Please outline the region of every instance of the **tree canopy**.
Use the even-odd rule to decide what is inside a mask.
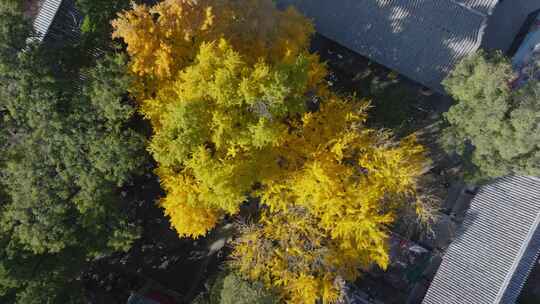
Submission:
[[[278,168],[271,147],[277,145],[286,132],[288,116],[305,111],[305,93],[318,90],[325,70],[316,57],[306,52],[307,45],[312,26],[294,11],[278,12],[269,1],[233,2],[211,1],[164,1],[153,7],[139,5],[121,15],[113,24],[116,30],[113,36],[125,39],[131,59],[131,70],[140,79],[132,89],[137,94],[142,114],[151,121],[154,132],[149,148],[159,165],[157,172],[164,188],[169,193],[161,202],[180,235],[197,237],[204,234],[215,225],[222,213],[236,214],[256,182]],[[260,22],[267,20],[263,27],[247,18],[264,14]],[[177,48],[169,55],[167,43]],[[290,31],[297,29],[303,35],[292,35]],[[235,45],[239,46],[247,55],[237,51]],[[150,52],[148,47],[156,47]]]
[[[387,245],[388,227],[397,215],[396,210],[404,205],[420,209],[421,205],[416,200],[418,181],[425,164],[424,148],[411,136],[401,141],[395,140],[389,132],[371,129],[365,126],[369,104],[365,101],[341,97],[329,91],[325,83],[326,69],[316,56],[307,51],[313,28],[309,21],[293,10],[278,11],[270,0],[236,1],[200,1],[166,0],[152,7],[137,5],[113,22],[115,37],[123,39],[130,57],[131,72],[137,79],[132,89],[138,100],[140,111],[154,127],[149,149],[158,165],[156,172],[166,193],[160,203],[180,236],[201,237],[227,216],[236,216],[247,201],[257,202],[259,214],[254,223],[245,225],[234,243],[232,266],[245,278],[261,282],[268,288],[278,290],[282,300],[292,303],[315,303],[319,298],[328,304],[337,301],[341,294],[340,281],[356,279],[359,269],[374,264],[384,268],[388,263]]]
[[[100,59],[97,64],[86,72],[87,78],[84,84],[58,66],[66,56],[57,49],[51,52],[41,45],[27,44],[26,39],[31,33],[27,22],[19,12],[1,10],[0,35],[4,38],[0,44],[0,112],[1,116],[0,187],[0,303],[70,303],[80,297],[81,289],[77,278],[86,263],[97,257],[116,251],[126,251],[138,236],[138,228],[130,221],[126,206],[128,202],[122,193],[124,188],[145,167],[144,138],[130,127],[135,108],[126,91],[132,85],[132,78],[127,72],[126,58],[113,55]]]
[[[107,58],[90,72],[91,76],[81,95],[67,95],[65,87],[61,86],[47,74],[37,77],[34,62],[30,77],[22,76],[20,69],[15,81],[2,86],[2,108],[7,110],[4,121],[8,133],[3,153],[2,182],[6,196],[0,207],[0,233],[9,239],[3,249],[6,257],[1,263],[13,266],[15,259],[40,257],[56,259],[58,263],[54,265],[72,272],[68,264],[63,265],[67,260],[79,258],[79,264],[85,260],[117,250],[127,250],[137,235],[137,228],[129,223],[127,215],[123,209],[121,190],[140,169],[144,163],[143,142],[142,137],[125,126],[133,110],[125,101],[125,87],[129,82],[127,78],[119,78],[117,73],[122,70],[122,59]],[[17,285],[23,289],[33,284],[34,276],[27,276],[28,282],[21,282]],[[65,260],[57,259],[58,255],[71,257]],[[64,272],[53,267],[51,273]],[[20,269],[16,268],[11,272],[21,274]],[[63,284],[61,277],[55,281]],[[34,82],[23,83],[31,78]],[[38,269],[45,274],[47,269]]]
[[[115,18],[117,13],[130,7],[130,0],[76,0],[76,6],[84,18],[81,25],[81,43],[90,48],[95,49],[107,49],[111,43],[111,35],[112,31],[111,20]]]
[[[518,88],[513,88],[512,83],[516,76],[508,59],[499,53],[491,54],[480,52],[463,60],[444,82],[445,88],[453,98],[457,101],[445,115],[450,126],[445,130],[444,143],[448,150],[457,152],[464,157],[467,162],[471,164],[470,169],[471,177],[476,180],[497,177],[509,174],[519,174],[536,176],[540,175],[540,98],[540,81],[532,79],[526,84]]]
[[[224,37],[234,50],[246,57],[242,58],[252,64],[263,58],[271,63],[285,60],[294,61],[299,53],[309,55],[305,51],[313,30],[312,24],[293,9],[282,11],[276,10],[272,1],[250,1],[204,0],[197,1],[185,0],[164,0],[154,6],[136,5],[130,10],[122,13],[113,23],[114,30],[113,37],[122,39],[127,45],[127,51],[131,58],[131,71],[139,77],[140,82],[136,88],[140,99],[145,99],[168,85],[167,81],[174,81],[179,71],[191,64],[199,52],[202,43],[217,42]],[[308,56],[311,61],[316,61],[316,56]]]

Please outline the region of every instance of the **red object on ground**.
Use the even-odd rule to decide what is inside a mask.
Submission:
[[[155,291],[153,291],[144,295],[144,296],[161,304],[179,304],[171,297]]]

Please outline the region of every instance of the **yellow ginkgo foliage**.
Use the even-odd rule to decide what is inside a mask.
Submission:
[[[173,225],[181,236],[198,237],[214,227],[217,214],[236,214],[243,202],[249,197],[258,180],[272,175],[278,168],[278,155],[272,151],[287,133],[289,119],[293,116],[305,112],[305,96],[325,89],[321,84],[326,74],[325,66],[319,62],[318,57],[307,52],[313,29],[312,24],[292,8],[284,11],[277,10],[271,0],[165,0],[154,6],[136,5],[113,21],[114,37],[122,39],[127,45],[131,69],[137,80],[132,90],[140,105],[140,111],[151,123],[154,132],[149,149],[159,165],[157,172],[167,195],[162,204]],[[197,221],[197,228],[190,227],[181,217],[191,217],[188,211],[212,215],[209,221]]]
[[[393,141],[388,133],[374,131],[363,126],[366,105],[358,102],[346,102],[330,96],[316,113],[306,113],[295,131],[291,132],[282,148],[281,154],[288,167],[284,176],[264,182],[258,193],[262,204],[266,206],[258,223],[245,229],[236,242],[233,263],[246,277],[264,282],[270,288],[280,290],[289,303],[314,304],[313,299],[322,299],[324,303],[332,303],[340,297],[339,280],[353,280],[359,275],[358,270],[376,264],[385,269],[388,263],[387,243],[389,226],[396,216],[395,212],[406,203],[415,208],[417,180],[423,171],[425,163],[423,148],[416,143],[413,135],[400,142]]]
[[[241,206],[251,194],[257,182],[270,178],[280,170],[278,148],[289,134],[289,127],[298,116],[305,112],[306,92],[318,89],[309,78],[310,66],[315,64],[300,54],[295,60],[271,65],[262,59],[251,65],[224,40],[214,43],[203,43],[193,63],[178,73],[176,79],[166,88],[161,89],[154,98],[142,100],[140,110],[151,121],[154,133],[149,148],[159,165],[158,175],[167,194],[164,202],[178,202],[162,204],[168,215],[180,216],[189,209],[171,210],[180,203],[209,212],[213,210],[228,214],[236,214]],[[206,221],[207,229],[197,234],[192,234],[192,228],[179,221],[173,221],[173,225],[181,236],[200,236],[213,227],[216,221]]]
[[[151,123],[154,132],[148,147],[158,165],[156,172],[166,193],[160,204],[179,235],[196,238],[204,235],[226,215],[235,216],[246,201],[258,202],[257,221],[242,228],[235,243],[233,265],[246,278],[263,282],[269,288],[279,291],[283,301],[296,304],[333,303],[340,299],[343,280],[354,280],[359,274],[357,270],[375,264],[385,268],[388,263],[387,243],[389,227],[405,205],[422,212],[422,205],[415,200],[418,179],[425,163],[424,152],[413,136],[397,141],[387,132],[370,129],[365,126],[369,106],[366,102],[339,97],[329,91],[325,83],[326,70],[317,57],[308,52],[309,38],[313,31],[311,23],[292,9],[278,11],[270,0],[165,0],[153,7],[137,6],[121,15],[114,23],[115,36],[126,41],[132,71],[138,80],[132,90],[140,105],[139,110]]]
[[[174,79],[177,73],[192,63],[202,43],[218,41],[224,37],[251,65],[262,58],[272,63],[287,60],[293,60],[307,49],[313,30],[312,24],[304,17],[291,8],[284,11],[277,10],[271,0],[164,0],[152,7],[144,5],[134,5],[133,9],[120,14],[118,18],[112,22],[114,30],[113,37],[123,39],[127,45],[127,50],[131,58],[131,70],[141,78],[139,93],[148,96],[155,92],[158,87],[167,85],[166,81]],[[314,61],[317,57],[311,55]]]
[[[339,244],[327,238],[326,234],[317,226],[317,219],[311,216],[307,209],[290,205],[286,211],[264,212],[257,224],[243,226],[240,230],[240,237],[235,240],[232,266],[248,279],[262,282],[271,289],[277,290],[283,299],[290,303],[315,303],[320,298],[329,303],[336,301],[340,295],[340,281],[337,277],[334,262],[330,260],[340,256]],[[356,267],[354,262],[350,267]]]

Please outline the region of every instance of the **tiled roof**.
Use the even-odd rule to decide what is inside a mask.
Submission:
[[[449,0],[463,5],[479,12],[483,14],[489,15],[495,7],[499,1],[500,0]]]
[[[492,184],[481,188],[473,200],[465,218],[462,228],[444,256],[443,261],[424,299],[423,304],[481,304],[514,303],[517,298],[540,251],[540,178],[512,176],[499,179]]]
[[[30,40],[46,44],[48,48],[62,47],[68,45],[73,45],[80,42],[81,34],[80,26],[82,22],[83,18],[76,5],[76,0],[45,0],[42,5],[38,14],[34,21],[34,29],[38,35]],[[86,51],[95,58],[101,57],[105,52],[98,48],[93,48]],[[82,83],[88,78],[87,71],[81,71],[76,86],[80,89]]]
[[[37,38],[40,41],[42,41],[49,30],[60,7],[62,3],[62,0],[45,0],[42,4],[38,13],[34,20],[33,25],[34,29],[38,35]]]
[[[482,48],[490,50],[496,50],[509,51],[516,38],[522,28],[530,15],[532,20],[532,13],[540,9],[540,1],[536,0],[506,0],[499,3],[489,18],[485,36],[482,43]]]
[[[367,57],[435,90],[442,92],[443,88],[440,83],[457,62],[480,47],[488,15],[494,8],[499,0],[331,0],[278,0],[278,6],[283,7],[293,5],[306,15],[314,20],[318,32],[327,37]]]

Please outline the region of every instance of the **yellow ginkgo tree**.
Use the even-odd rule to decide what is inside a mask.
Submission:
[[[291,8],[284,11],[278,11],[270,0],[163,0],[154,6],[134,5],[132,9],[122,13],[112,23],[114,29],[113,38],[121,38],[127,45],[127,51],[131,57],[131,71],[139,77],[137,92],[145,97],[151,95],[161,88],[168,86],[168,81],[174,81],[179,71],[192,64],[199,51],[201,44],[225,38],[244,58],[250,64],[256,63],[261,57],[271,62],[296,61],[296,57],[302,53],[309,57],[313,61],[317,61],[317,57],[306,52],[314,28],[308,20]]]
[[[284,159],[286,175],[264,182],[257,194],[264,208],[259,222],[243,227],[241,236],[235,242],[233,265],[250,279],[262,281],[268,286],[282,291],[284,297],[292,303],[315,303],[314,299],[322,299],[324,303],[332,303],[340,297],[342,280],[353,280],[359,275],[358,270],[374,264],[384,268],[388,265],[387,243],[389,226],[393,221],[402,205],[422,206],[416,202],[417,180],[423,169],[425,161],[423,148],[416,143],[413,135],[399,142],[393,141],[389,133],[372,130],[363,126],[366,106],[362,103],[348,102],[332,97],[324,102],[318,112],[304,114],[300,125],[287,138],[280,154]]]
[[[343,280],[354,280],[358,275],[358,269],[376,264],[384,268],[388,263],[387,243],[388,229],[403,206],[422,208],[416,199],[418,181],[426,162],[423,148],[410,136],[400,141],[394,140],[389,132],[370,129],[366,125],[368,102],[336,96],[325,85],[326,68],[308,49],[313,27],[310,22],[292,9],[278,11],[270,0],[165,0],[153,7],[137,6],[121,15],[114,23],[114,36],[126,41],[132,73],[138,78],[131,92],[138,98],[140,112],[151,122],[154,133],[148,146],[158,165],[157,173],[166,194],[160,203],[179,236],[199,238],[217,225],[226,215],[235,216],[248,200],[258,202],[255,222],[243,225],[234,243],[232,265],[244,277],[264,283],[269,288],[277,290],[285,302],[313,304],[319,299],[328,304],[339,300]]]
[[[236,214],[259,180],[269,178],[279,169],[278,158],[274,148],[280,145],[294,119],[305,112],[306,96],[323,90],[322,81],[326,73],[324,65],[319,62],[318,57],[306,51],[313,28],[310,22],[292,9],[279,12],[269,0],[231,1],[189,0],[166,0],[154,6],[135,5],[132,10],[123,13],[112,23],[115,30],[113,36],[124,40],[131,59],[131,71],[138,77],[132,91],[139,101],[140,111],[151,123],[154,132],[149,149],[159,165],[157,172],[167,194],[161,203],[180,236],[198,237],[212,229],[222,214]]]

